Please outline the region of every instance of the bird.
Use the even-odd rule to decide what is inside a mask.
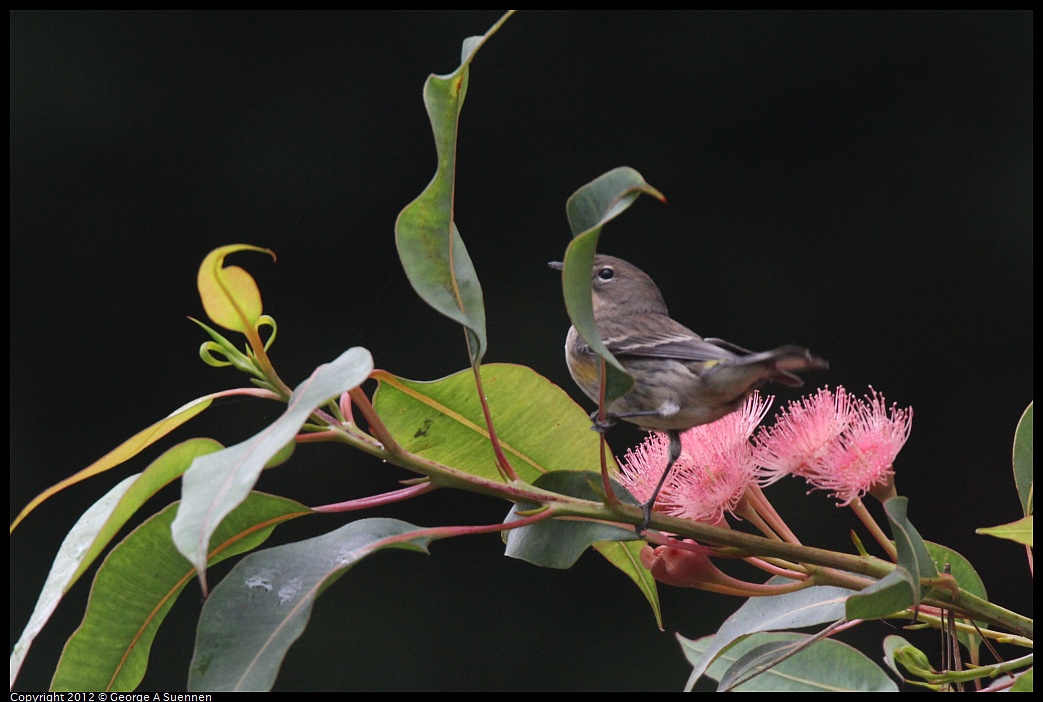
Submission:
[[[740,408],[751,393],[769,382],[797,388],[804,383],[797,372],[829,369],[828,362],[799,345],[784,345],[769,351],[754,352],[718,338],[703,338],[671,317],[659,287],[644,271],[622,259],[603,254],[595,254],[591,289],[594,318],[601,341],[635,381],[630,391],[608,404],[605,422],[597,419],[598,411],[591,414],[595,430],[603,433],[618,420],[628,421],[648,431],[663,431],[669,439],[668,460],[652,496],[642,506],[644,520],[637,533],[647,530],[656,499],[681,451],[680,433],[691,428],[711,423]],[[600,359],[572,325],[568,332],[565,345],[566,362],[572,379],[587,396],[598,403],[600,394]],[[562,262],[549,262],[551,269],[563,270]]]

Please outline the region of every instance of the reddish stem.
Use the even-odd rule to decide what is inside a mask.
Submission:
[[[477,390],[489,435],[490,442],[493,448],[499,471],[507,481],[518,481],[517,475],[504,454],[497,436],[482,384],[479,364],[472,366]]]
[[[386,505],[412,498],[435,490],[438,487],[428,481],[393,491],[354,500],[320,506],[312,508],[312,512],[333,513],[353,511]]]

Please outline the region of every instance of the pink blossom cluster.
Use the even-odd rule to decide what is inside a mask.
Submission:
[[[665,513],[710,524],[722,524],[725,512],[734,512],[751,482],[769,484],[788,474],[805,478],[813,487],[829,491],[843,506],[892,479],[894,459],[910,435],[912,410],[885,406],[884,398],[873,389],[863,400],[852,396],[840,386],[835,391],[825,388],[784,408],[773,426],[757,428],[773,401],[754,392],[741,409],[713,423],[692,428],[681,435],[682,452],[658,498],[656,508]],[[620,481],[640,502],[649,498],[667,462],[668,440],[664,433],[652,433],[638,448],[628,451],[621,462]]]

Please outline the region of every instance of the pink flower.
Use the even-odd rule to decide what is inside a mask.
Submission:
[[[710,524],[721,524],[725,511],[734,511],[749,484],[756,479],[756,463],[750,438],[771,404],[771,398],[764,399],[754,392],[741,409],[712,423],[690,429],[681,434],[682,451],[656,502],[662,512]],[[665,468],[668,456],[668,439],[664,433],[652,433],[637,449],[627,452],[621,464],[620,482],[640,501],[649,499]]]
[[[789,474],[806,475],[811,466],[815,467],[848,426],[856,413],[852,400],[843,387],[838,387],[834,394],[828,387],[819,390],[817,394],[789,404],[781,413],[773,427],[762,427],[757,438],[756,457],[762,484],[768,485]]]
[[[892,406],[889,414],[882,397],[874,390],[863,400],[849,397],[841,387],[834,395],[827,390],[820,390],[816,396],[791,404],[782,414],[774,427],[762,430],[757,439],[757,458],[763,469],[761,473],[769,483],[786,474],[801,475],[816,488],[829,491],[845,506],[878,486],[886,485],[893,475],[893,462],[908,438],[911,430],[912,410]]]

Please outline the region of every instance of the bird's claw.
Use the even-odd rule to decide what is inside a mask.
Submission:
[[[616,424],[616,420],[611,418],[600,419],[598,416],[599,412],[595,411],[590,414],[590,416],[592,423],[591,429],[603,435],[605,432]]]
[[[636,527],[636,533],[639,537],[647,530],[650,524],[652,509],[653,505],[651,500],[642,504],[643,519],[641,524]]]

